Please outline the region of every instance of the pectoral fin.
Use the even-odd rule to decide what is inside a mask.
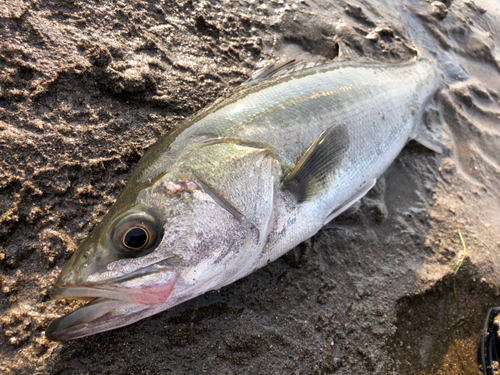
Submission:
[[[298,161],[296,165],[284,179],[282,185],[296,196],[300,203],[324,194],[332,187],[333,180],[333,176],[341,164],[345,156],[348,149],[349,135],[345,125],[336,125],[324,131],[311,145]]]

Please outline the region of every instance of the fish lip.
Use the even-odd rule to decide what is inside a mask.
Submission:
[[[148,304],[155,303],[154,293],[159,292],[154,288],[148,292],[143,290],[140,294],[145,295],[142,297],[133,291],[139,287],[130,284],[136,279],[149,275],[161,274],[167,272],[175,272],[179,262],[176,258],[168,258],[139,269],[131,273],[100,282],[90,283],[85,282],[73,285],[58,286],[58,280],[49,293],[51,298],[56,299],[61,299],[65,298],[72,299],[92,299],[101,297],[118,300],[129,301],[133,300]],[[139,300],[133,298],[139,296]]]
[[[148,316],[147,310],[154,306],[166,302],[177,280],[178,270],[172,266],[176,263],[169,260],[164,260],[140,269],[130,274],[111,279],[98,283],[85,283],[61,287],[55,286],[50,293],[51,297],[57,299],[65,298],[86,300],[92,299],[89,303],[78,309],[51,322],[46,330],[46,337],[52,341],[66,341],[124,326]]]

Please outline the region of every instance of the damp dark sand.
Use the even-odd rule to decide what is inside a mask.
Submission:
[[[492,0],[394,3],[388,0],[310,1],[78,1],[6,0],[0,6],[0,373],[109,374],[147,373],[206,374],[478,374],[477,351],[483,323],[489,308],[500,304],[500,5]],[[423,31],[417,36],[462,65],[471,79],[447,83],[427,112],[427,125],[447,148],[441,156],[411,142],[353,214],[343,215],[310,239],[265,268],[221,290],[210,293],[127,327],[63,344],[48,342],[43,332],[52,319],[76,308],[80,302],[50,300],[47,292],[77,246],[98,223],[122,189],[141,155],[159,136],[249,77],[258,68],[294,55],[313,62],[336,57],[336,42],[344,41],[362,55],[392,61],[407,60],[415,54],[401,16],[412,11]],[[455,276],[463,251],[458,224],[467,245],[467,257]]]

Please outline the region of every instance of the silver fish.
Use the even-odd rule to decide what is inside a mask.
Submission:
[[[438,152],[441,147],[421,130],[425,104],[439,88],[441,79],[431,62],[421,58],[398,64],[357,57],[347,56],[341,60],[311,67],[298,68],[294,61],[264,69],[229,97],[218,101],[160,139],[142,158],[128,184],[109,212],[74,254],[60,275],[51,293],[54,298],[93,299],[89,304],[51,323],[45,334],[50,340],[65,341],[128,325],[212,290],[216,290],[237,280],[264,266],[319,231],[323,226],[364,196],[411,138]]]

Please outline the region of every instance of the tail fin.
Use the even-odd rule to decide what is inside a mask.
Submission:
[[[410,41],[414,44],[418,58],[426,59],[437,66],[438,75],[440,72],[445,83],[468,80],[469,76],[457,61],[453,59],[451,54],[436,44],[434,37],[428,29],[425,24],[421,22],[417,16],[413,13],[408,12],[404,14],[403,18]],[[417,126],[414,131],[411,138],[425,147],[441,155],[446,148],[426,130],[423,119],[422,123]]]
[[[443,48],[437,45],[434,38],[424,24],[419,20],[415,14],[409,12],[404,14],[403,18],[409,39],[415,46],[419,57],[423,57],[436,62],[439,69],[443,74],[445,82],[452,83],[450,82],[464,81],[468,80],[470,77],[460,64],[453,58],[451,53],[443,50]]]

